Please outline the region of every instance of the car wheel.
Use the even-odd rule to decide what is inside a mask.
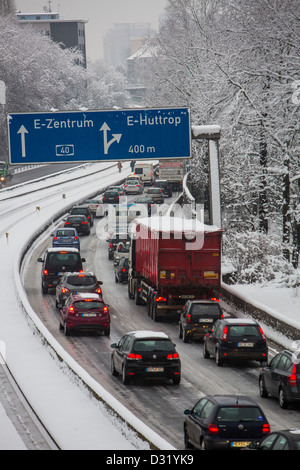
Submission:
[[[186,449],[190,449],[193,448],[192,444],[189,442],[188,435],[186,428],[184,428],[184,445]]]
[[[104,336],[108,337],[110,334],[110,328],[109,328],[105,330],[104,331]]]
[[[111,359],[111,374],[114,376],[118,376],[119,374],[115,368],[114,363],[113,356]]]
[[[126,367],[124,364],[122,372],[122,382],[124,385],[128,385],[130,381],[130,379],[127,373]]]
[[[222,358],[221,359],[219,351],[217,348],[215,354],[215,359],[217,366],[222,366],[224,362]]]
[[[259,389],[260,395],[262,398],[266,398],[268,397],[268,393],[265,387],[264,381],[263,377],[260,377],[259,380]]]
[[[183,329],[182,335],[184,344],[185,343],[189,343],[190,341],[190,335],[186,333],[185,329]]]
[[[44,285],[42,285],[42,292],[43,294],[47,294],[48,292],[48,287]]]
[[[205,342],[203,345],[203,356],[205,359],[209,359],[210,357],[210,355],[208,351],[207,350]]]
[[[65,336],[69,336],[70,335],[70,331],[68,327],[66,321],[64,324],[64,332]]]
[[[182,329],[180,323],[179,324],[178,335],[181,340],[182,337]]]
[[[173,384],[175,385],[179,385],[181,380],[181,376],[180,374],[176,376],[171,380],[173,380]]]
[[[285,394],[282,388],[283,387],[280,387],[279,392],[279,397],[278,395],[279,401],[279,406],[283,409],[287,409],[289,405],[289,403],[286,398]]]
[[[59,323],[59,330],[61,330],[61,332],[64,328],[62,324],[61,323],[60,321]]]

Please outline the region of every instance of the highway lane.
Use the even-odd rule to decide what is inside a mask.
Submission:
[[[81,238],[82,255],[87,259],[85,269],[95,272],[98,278],[103,281],[103,291],[105,300],[110,306],[112,324],[110,338],[88,334],[78,334],[66,338],[58,327],[58,313],[55,307],[55,296],[50,294],[41,295],[40,276],[41,265],[35,261],[51,243],[50,237],[37,247],[25,272],[25,286],[31,304],[53,335],[90,375],[137,416],[178,449],[183,449],[183,411],[195,403],[197,399],[205,394],[247,394],[260,403],[267,415],[273,429],[299,426],[299,407],[292,407],[287,410],[281,410],[276,399],[260,399],[258,389],[258,376],[260,364],[253,362],[242,365],[226,365],[220,368],[211,360],[205,360],[202,355],[202,343],[185,344],[178,337],[177,322],[167,322],[155,323],[148,317],[144,306],[137,306],[128,297],[126,284],[116,284],[114,278],[113,262],[108,260],[108,250],[107,243],[102,235],[106,223],[105,219],[96,220],[90,236]],[[120,378],[112,376],[110,372],[110,359],[111,351],[110,344],[118,340],[125,332],[137,329],[149,329],[162,330],[169,334],[176,344],[182,360],[182,383],[175,387],[171,382],[155,381],[148,382],[136,381],[125,387],[121,382]]]

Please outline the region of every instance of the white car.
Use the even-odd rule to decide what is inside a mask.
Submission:
[[[124,185],[124,190],[126,194],[139,194],[143,193],[144,189],[144,185],[140,178],[136,177],[128,177],[125,182]]]

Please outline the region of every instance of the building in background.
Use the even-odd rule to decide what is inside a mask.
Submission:
[[[151,27],[150,23],[116,23],[108,32],[104,37],[103,46],[104,64],[115,67],[123,67],[125,70],[127,58],[131,56],[133,52],[131,49],[133,39],[149,37]]]
[[[77,48],[82,54],[83,59],[81,65],[86,68],[86,51],[85,28],[86,20],[64,20],[59,18],[59,14],[48,10],[41,13],[24,13],[18,12],[16,15],[18,20],[21,25],[26,25],[30,24],[35,30],[42,32],[49,37],[55,42],[60,44],[64,48],[72,49]]]

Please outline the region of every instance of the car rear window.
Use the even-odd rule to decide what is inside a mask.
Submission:
[[[220,308],[218,304],[194,304],[192,307],[191,311],[191,315],[194,316],[207,315],[219,317],[221,313]]]
[[[50,267],[59,267],[63,266],[68,267],[68,266],[72,267],[80,263],[81,263],[81,259],[79,253],[57,252],[59,253],[49,253],[47,261],[47,265]]]
[[[75,276],[77,275],[70,275],[72,276],[68,276],[67,283],[74,286],[89,286],[94,285],[97,281],[96,277],[94,276],[88,276],[84,275],[80,276],[81,275]]]
[[[232,338],[239,337],[243,336],[243,337],[247,336],[248,337],[254,337],[258,338],[261,337],[261,333],[258,326],[252,325],[232,325],[228,327],[228,331],[227,336]]]
[[[86,218],[82,216],[71,216],[67,218],[67,221],[72,222],[81,222],[85,220],[86,220]]]
[[[86,208],[73,208],[71,212],[73,214],[86,214],[88,211],[88,209]]]
[[[82,300],[74,302],[73,306],[77,309],[79,310],[98,309],[102,309],[104,305],[103,302],[95,300]]]
[[[154,339],[143,339],[135,341],[133,350],[137,352],[140,351],[173,351],[174,347],[173,343],[169,340],[159,339],[160,340]]]
[[[75,232],[72,230],[58,230],[56,234],[57,236],[62,237],[71,237],[75,236]]]
[[[223,406],[225,407],[220,407],[217,413],[217,420],[223,422],[237,421],[240,422],[254,421],[255,422],[261,422],[264,418],[261,411],[258,407],[250,406]]]

